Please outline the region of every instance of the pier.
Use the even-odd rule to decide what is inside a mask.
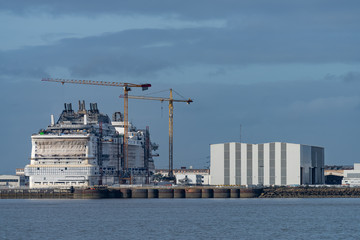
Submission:
[[[116,188],[112,187],[97,187],[93,188],[65,189],[0,189],[0,199],[80,199],[90,199],[113,198],[118,198],[127,199],[132,198],[136,199],[141,198],[159,198],[157,199],[166,198],[255,198],[260,196],[262,192],[262,188],[249,188],[227,187],[125,187],[127,188],[121,187]]]

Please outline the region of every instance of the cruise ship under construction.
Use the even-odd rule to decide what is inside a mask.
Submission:
[[[31,136],[32,146],[30,164],[25,166],[25,175],[29,177],[29,184],[30,188],[51,188],[76,187],[88,187],[98,185],[111,185],[127,183],[138,184],[142,184],[149,183],[153,174],[155,169],[154,162],[152,158],[152,151],[156,151],[157,145],[150,141],[149,129],[139,130],[129,123],[128,144],[128,150],[127,163],[124,162],[123,150],[124,146],[124,128],[123,115],[119,112],[113,113],[112,122],[107,115],[100,113],[96,103],[90,103],[90,109],[86,109],[84,101],[79,101],[79,110],[75,112],[72,108],[72,104],[64,104],[65,108],[62,112],[56,124],[53,115],[51,115],[51,124],[46,128]]]

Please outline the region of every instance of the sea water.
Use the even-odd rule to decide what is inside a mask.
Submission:
[[[360,239],[360,199],[341,199],[337,198],[315,199],[306,199],[110,199],[88,200],[43,200],[5,199],[0,200],[0,239],[42,239],[173,239]]]

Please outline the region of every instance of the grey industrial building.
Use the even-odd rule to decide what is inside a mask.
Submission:
[[[214,185],[245,185],[250,186],[254,185],[269,186],[316,184],[324,184],[324,148],[299,144],[278,142],[259,144],[251,144],[231,142],[227,143],[213,144],[210,146],[211,150],[210,171],[210,183]]]

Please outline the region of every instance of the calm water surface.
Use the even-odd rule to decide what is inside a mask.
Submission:
[[[8,200],[2,199],[0,203],[0,239],[144,239],[360,239],[360,199],[118,199],[84,200]]]

